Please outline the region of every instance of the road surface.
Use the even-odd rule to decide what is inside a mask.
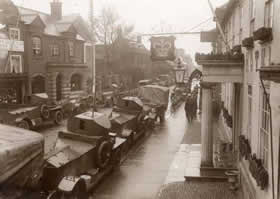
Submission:
[[[169,167],[178,148],[185,132],[187,123],[186,123],[183,105],[182,104],[177,112],[169,116],[167,120],[163,126],[157,126],[155,130],[151,133],[150,137],[132,151],[130,153],[126,161],[122,163],[119,169],[115,171],[101,182],[92,193],[92,198],[97,199],[151,199],[155,198],[159,188],[163,184],[168,172]]]

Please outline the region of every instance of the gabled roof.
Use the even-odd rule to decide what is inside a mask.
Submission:
[[[40,18],[40,19],[45,26],[45,28],[44,32],[47,34],[57,36],[61,36],[62,34],[63,33],[68,31],[73,32],[75,28],[75,30],[79,36],[77,36],[77,39],[88,41],[92,40],[91,39],[91,34],[87,25],[80,15],[76,14],[72,14],[63,16],[61,20],[56,20],[52,18],[49,14],[27,8],[21,7],[17,7],[19,12],[21,15],[21,20],[25,22],[27,24],[32,24],[35,20],[39,20],[36,18]]]

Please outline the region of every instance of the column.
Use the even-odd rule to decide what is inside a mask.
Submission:
[[[202,91],[202,113],[201,134],[201,145],[202,143],[201,150],[201,167],[213,167],[213,142],[212,121],[212,92],[211,88],[214,84],[203,82],[201,83]]]

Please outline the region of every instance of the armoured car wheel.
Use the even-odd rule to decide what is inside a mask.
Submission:
[[[61,111],[57,111],[55,112],[54,123],[58,125],[62,123],[63,117],[63,115]]]
[[[23,121],[19,122],[18,126],[19,128],[28,129],[29,130],[30,129],[30,125],[29,124],[26,120],[21,120]]]
[[[48,109],[47,105],[42,105],[40,111],[41,113],[41,117],[46,120],[49,119],[50,114],[49,107]]]
[[[103,140],[105,141],[102,141],[99,145],[97,149],[97,154],[96,158],[97,162],[97,166],[100,168],[104,168],[109,164],[111,156],[112,148],[112,144],[107,141]]]

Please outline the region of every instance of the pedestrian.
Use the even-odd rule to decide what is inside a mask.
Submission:
[[[191,96],[189,93],[186,99],[185,105],[184,109],[185,108],[186,119],[187,117],[188,122],[191,122],[191,118],[190,113],[191,105],[190,107],[191,103]]]

